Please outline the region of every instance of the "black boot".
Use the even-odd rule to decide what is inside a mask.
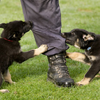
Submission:
[[[70,86],[74,85],[74,80],[72,79],[71,78],[69,75],[68,69],[66,65],[66,57],[64,56],[66,56],[65,52],[61,52],[61,53],[53,55],[54,56],[50,56],[48,57],[49,65],[48,76],[48,80],[53,82],[54,83],[55,83],[59,86],[68,87],[72,87]]]

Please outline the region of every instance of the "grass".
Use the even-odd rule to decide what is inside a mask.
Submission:
[[[16,84],[15,85],[11,85],[4,82],[1,88],[5,89],[5,88],[9,90],[11,92],[4,94],[0,93],[0,100],[99,100],[100,98],[100,87],[100,80],[96,78],[92,81],[89,85],[80,87],[64,88],[62,87],[60,88],[51,83],[46,81],[47,80],[48,62],[46,56],[42,55],[37,56],[37,57],[30,59],[25,62],[21,64],[16,63],[14,62],[12,66],[9,69],[12,76],[12,80],[16,82]],[[75,28],[79,28],[88,30],[89,31],[94,32],[99,35],[100,31],[100,26],[99,22],[100,18],[100,4],[99,0],[60,0],[61,11],[62,21],[62,32],[67,31],[69,31]],[[0,23],[7,22],[14,20],[24,20],[23,14],[22,12],[20,0],[1,0],[0,3]],[[69,69],[70,76],[75,80],[75,82],[79,81],[82,79],[89,68],[87,65],[67,59],[67,65]],[[37,47],[32,33],[31,31],[26,34],[25,35],[20,42],[22,46],[22,50],[24,51],[28,51],[29,50]],[[72,52],[76,51],[83,52],[83,51],[70,46],[69,50],[67,51]],[[1,33],[2,29],[0,29]]]

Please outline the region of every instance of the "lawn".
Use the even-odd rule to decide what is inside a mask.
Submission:
[[[1,87],[1,88],[6,89],[7,89],[11,92],[4,94],[0,93],[0,100],[99,100],[100,98],[100,80],[96,78],[94,78],[90,84],[86,86],[78,87],[65,88],[61,87],[60,88],[56,86],[50,82],[47,81],[47,77],[48,65],[47,57],[42,54],[34,58],[32,58],[21,64],[19,64],[15,62],[13,64],[9,69],[10,72],[12,76],[12,80],[16,82],[16,84],[15,85],[11,85],[4,82],[3,83]],[[67,31],[69,31],[75,28],[79,28],[88,30],[97,34],[99,34],[100,32],[100,1],[98,0],[60,0],[61,13],[62,19],[62,32]],[[7,22],[15,20],[24,20],[20,0],[0,0],[0,23]],[[82,79],[89,68],[89,66],[84,64],[67,59],[67,64],[69,71],[70,75],[75,81],[76,82],[81,80]],[[37,48],[32,32],[31,31],[24,35],[20,42],[22,47],[22,51],[27,51],[34,48]],[[69,50],[67,51],[72,52],[76,51],[83,52],[82,50],[77,49],[74,47],[70,46]],[[1,33],[2,29],[0,29]]]

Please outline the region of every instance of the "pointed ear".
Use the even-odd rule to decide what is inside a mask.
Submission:
[[[84,41],[93,40],[94,40],[94,37],[89,34],[87,35],[84,34],[83,37]]]
[[[3,23],[1,25],[0,23],[0,28],[6,28],[7,24]]]

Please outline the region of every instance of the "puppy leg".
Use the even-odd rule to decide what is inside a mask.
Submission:
[[[34,56],[36,56],[45,52],[46,50],[47,52],[47,47],[48,49],[47,45],[41,45],[39,48],[35,49],[34,50]]]
[[[79,86],[84,85],[88,85],[91,79],[92,78],[87,78],[85,77],[80,81],[75,84]]]
[[[81,85],[85,85],[89,84],[89,83],[95,76],[100,70],[100,60],[98,59],[99,60],[95,60],[92,65],[89,69],[87,73],[86,73],[84,78],[82,79],[84,80],[82,80],[76,84]]]
[[[25,52],[22,52],[22,51],[19,53],[15,55],[14,54],[13,60],[14,58],[14,61],[21,63],[29,59],[30,58],[31,58],[45,52],[46,50],[47,52],[47,47],[48,49],[47,45],[41,45],[39,48]]]
[[[1,71],[0,74],[0,86],[1,86],[3,81]],[[9,92],[7,89],[1,89],[0,92],[4,93]]]
[[[2,84],[3,80],[1,72],[0,73],[0,87]]]
[[[3,77],[5,81],[10,83],[10,84],[14,83],[15,84],[15,82],[13,82],[11,78],[11,73],[10,75],[9,70],[6,70],[4,74],[3,73]]]
[[[72,53],[66,53],[67,58],[69,58],[73,60],[77,61],[88,64],[88,65],[92,65],[91,64],[87,56],[83,53],[74,52]]]

